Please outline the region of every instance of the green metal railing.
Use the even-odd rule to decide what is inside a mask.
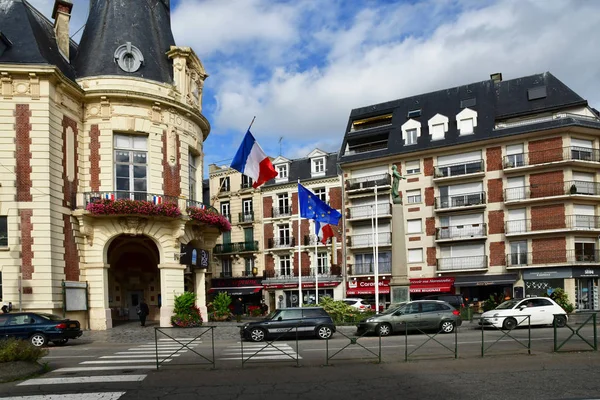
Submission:
[[[530,315],[516,315],[509,317],[498,317],[503,319],[502,327],[498,327],[492,322],[490,320],[499,318],[497,317],[480,317],[479,322],[481,326],[481,357],[484,357],[486,351],[487,351],[506,337],[510,338],[527,349],[530,356],[531,354],[531,326]],[[488,327],[493,328],[497,331],[503,332],[501,336],[486,348],[485,345],[485,328]],[[527,343],[524,343],[517,338],[511,335],[511,333],[515,328],[527,326],[528,330],[528,334]],[[511,328],[505,328],[507,320],[511,320]],[[528,323],[524,324],[525,320]]]
[[[557,328],[562,327],[562,324],[558,324],[558,319],[556,314],[553,322],[554,342],[554,352],[558,352],[563,346],[576,336],[580,339],[586,344],[594,351],[598,351],[597,330],[597,313],[591,313],[584,321],[580,326],[576,329],[569,325],[568,321],[569,320],[565,321],[564,327],[568,328],[571,332],[569,336],[566,339],[559,343]],[[590,323],[592,320],[593,334],[593,342],[591,343],[583,336],[580,333],[581,329]]]

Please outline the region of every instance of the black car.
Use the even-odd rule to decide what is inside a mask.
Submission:
[[[40,347],[45,345],[49,342],[59,345],[63,345],[67,343],[69,339],[76,339],[82,335],[79,321],[66,319],[52,314],[23,312],[18,313],[0,314],[0,338],[14,338],[28,340],[36,347]]]
[[[419,300],[435,300],[444,301],[448,303],[458,310],[460,310],[465,307],[464,298],[459,293],[458,295],[454,294],[436,294],[432,295],[427,295]]]
[[[289,308],[279,309],[273,312],[263,320],[255,322],[248,323],[242,326],[240,332],[242,339],[248,339],[255,342],[259,342],[269,338],[275,338],[287,336],[313,336],[322,339],[326,339],[330,338],[336,329],[332,319],[322,307],[304,307],[302,308]]]

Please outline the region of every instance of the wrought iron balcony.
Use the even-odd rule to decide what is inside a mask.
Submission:
[[[289,206],[279,207],[273,207],[272,210],[272,216],[275,217],[282,217],[291,216],[292,212],[292,207],[288,205]]]
[[[476,161],[470,161],[466,162],[442,165],[435,167],[434,172],[434,178],[440,178],[460,176],[471,174],[479,173],[484,171],[484,164],[483,160],[478,160]]]
[[[248,212],[239,213],[239,223],[252,223],[254,220],[254,212],[252,211]]]
[[[170,203],[179,204],[180,198],[173,196],[167,196],[159,194],[153,194],[145,192],[112,191],[108,192],[88,192],[84,193],[85,207],[90,203],[101,200],[115,200],[124,199],[138,201],[147,201],[155,204]]]
[[[269,249],[278,248],[287,248],[296,246],[296,242],[294,237],[278,237],[274,238],[270,238],[267,242],[268,247]]]
[[[365,205],[361,206],[356,206],[348,208],[348,213],[347,217],[350,219],[366,219],[371,218],[375,211],[374,205]],[[391,217],[391,203],[378,203],[377,208],[377,215],[380,217]]]
[[[485,238],[487,234],[487,227],[485,223],[480,223],[476,224],[466,224],[436,228],[436,240],[453,239],[481,238]]]
[[[214,249],[213,254],[225,254],[245,252],[254,252],[259,250],[258,241],[251,241],[247,242],[243,242],[229,243],[217,244]]]
[[[508,155],[503,157],[503,165],[504,169],[514,168],[528,166],[540,165],[548,163],[564,161],[575,161],[600,162],[600,150],[590,148],[575,146],[567,146],[569,147],[558,148],[541,151]]]
[[[242,277],[251,278],[258,277],[262,278],[264,274],[259,274],[255,275],[250,271],[234,271],[236,272],[228,271],[224,271],[219,273],[219,277],[222,278],[233,278]]]
[[[582,250],[568,249],[563,249],[561,250],[549,250],[534,252],[524,252],[512,253],[507,255],[507,266],[511,267],[552,264],[600,264],[600,252],[597,250],[586,251]]]
[[[350,275],[373,275],[375,271],[375,262],[371,263],[361,263],[353,264],[351,268]],[[385,262],[378,262],[378,274],[391,274],[391,261]]]
[[[510,188],[505,189],[505,202],[548,197],[571,195],[581,195],[600,196],[600,184],[595,182],[579,181],[567,181],[563,182],[560,182]]]
[[[487,255],[480,255],[478,256],[455,257],[447,258],[441,258],[437,259],[437,271],[440,272],[455,271],[468,270],[483,269],[487,269]]]
[[[435,209],[443,209],[461,207],[466,207],[482,205],[486,205],[486,192],[475,192],[473,193],[469,193],[457,195],[450,195],[442,197],[436,197],[435,202]]]
[[[214,207],[210,205],[207,205],[199,201],[191,200],[187,199],[189,200],[186,200],[186,208],[189,207],[193,207],[210,210],[211,210],[218,213],[220,212]]]
[[[346,181],[347,189],[350,190],[371,189],[376,186],[381,187],[390,186],[391,182],[391,177],[389,173],[385,173],[383,174],[373,175],[364,177],[356,178],[351,178]]]
[[[374,247],[374,234],[361,234],[359,235],[353,235],[348,238],[350,247]],[[378,246],[387,246],[391,245],[391,232],[377,232]]]
[[[574,230],[579,231],[596,230],[600,230],[600,217],[589,215],[569,215],[565,216],[546,216],[542,218],[506,221],[505,226],[505,231],[507,235],[550,230]]]

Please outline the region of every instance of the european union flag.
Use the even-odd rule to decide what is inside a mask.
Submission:
[[[322,222],[333,225],[337,225],[341,217],[341,213],[331,207],[321,200],[313,193],[298,183],[298,192],[300,207],[300,216],[303,218],[312,219],[319,222]]]

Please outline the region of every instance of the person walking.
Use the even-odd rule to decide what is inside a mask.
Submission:
[[[145,300],[146,299],[142,299],[142,300],[138,307],[138,314],[140,319],[140,323],[143,327],[145,326],[146,318],[147,317],[149,313],[149,309],[148,305]]]
[[[239,297],[235,300],[234,305],[234,314],[236,317],[236,322],[241,322],[241,318],[243,311],[243,306],[242,299],[243,298]]]

